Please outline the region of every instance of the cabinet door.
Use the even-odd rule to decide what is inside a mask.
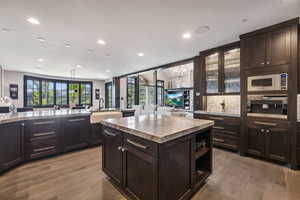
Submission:
[[[11,124],[6,124],[0,125],[0,170],[2,169],[6,169],[15,165],[23,161],[24,157],[24,127],[23,123],[9,123]]]
[[[224,52],[224,87],[225,93],[239,93],[240,91],[240,50],[239,48],[235,48]]]
[[[88,118],[82,117],[73,117],[71,118],[66,118],[64,122],[64,127],[63,138],[64,142],[63,143],[63,147],[65,151],[71,150],[83,147],[88,145],[88,141],[89,131],[90,131]]]
[[[91,129],[89,141],[90,145],[97,145],[102,143],[103,137],[102,132],[102,128],[101,124],[92,124],[91,127]]]
[[[114,182],[120,186],[122,185],[122,153],[121,149],[122,145],[122,133],[114,131],[114,130],[104,127],[103,130],[103,149],[102,153],[103,161],[102,165],[103,171],[109,175],[114,181]]]
[[[242,40],[242,45],[244,49],[245,55],[243,55],[243,57],[245,60],[245,67],[248,68],[253,68],[265,66],[266,50],[266,35],[264,34],[261,34],[248,38]]]
[[[205,61],[206,87],[206,93],[209,94],[214,94],[219,93],[219,53],[214,53],[216,54],[212,54],[205,57]]]
[[[124,158],[123,167],[124,181],[123,186],[126,191],[133,196],[134,199],[151,200],[156,200],[157,198],[157,184],[157,171],[156,173],[157,166],[157,162],[155,158],[141,151],[129,146],[125,146]]]
[[[271,159],[283,162],[288,162],[289,160],[289,145],[288,138],[289,140],[288,133],[288,129],[274,128],[270,128],[272,129],[268,129],[265,131],[266,137],[266,156]]]
[[[264,156],[265,140],[264,130],[262,127],[250,125],[249,124],[247,132],[248,146],[248,153],[251,154],[258,156]]]
[[[279,29],[272,32],[268,34],[267,45],[266,64],[267,65],[279,65],[288,64],[290,61],[290,28],[285,28],[283,29]]]

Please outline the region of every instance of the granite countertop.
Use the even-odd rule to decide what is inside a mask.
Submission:
[[[163,115],[158,115],[152,114],[150,115],[144,115],[132,117],[122,118],[108,119],[101,121],[102,124],[125,132],[139,137],[159,143],[163,143],[192,133],[209,127],[214,125],[214,122],[209,120],[193,119]]]
[[[64,109],[60,110],[50,110],[36,111],[28,112],[10,113],[6,113],[0,114],[0,124],[28,120],[46,118],[58,117],[69,116],[88,116],[92,113],[88,110],[84,110],[86,109],[77,110]]]
[[[248,113],[247,116],[250,117],[261,117],[268,118],[283,119],[287,119],[287,115],[275,114],[270,114],[254,113]]]
[[[112,112],[116,111],[127,112],[132,112],[136,110],[132,109],[123,109],[109,108],[105,108],[103,109],[93,109],[89,110],[93,113],[94,112]]]
[[[194,111],[194,113],[198,114],[202,114],[217,115],[221,116],[236,117],[241,117],[240,114],[236,113],[224,112],[213,112],[201,110],[198,110]]]

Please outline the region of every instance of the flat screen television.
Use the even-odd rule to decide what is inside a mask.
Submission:
[[[184,92],[182,91],[170,91],[166,93],[165,98],[165,105],[168,106],[174,107],[177,108],[184,108],[184,94],[183,96]]]

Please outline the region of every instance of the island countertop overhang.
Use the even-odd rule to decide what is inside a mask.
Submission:
[[[158,143],[162,143],[170,141],[180,137],[188,135],[193,133],[213,126],[215,121],[196,119],[189,119],[181,117],[177,117],[164,115],[157,115],[153,114],[151,115],[144,115],[132,117],[122,118],[108,119],[101,122],[102,125],[122,131],[129,134],[133,135]]]

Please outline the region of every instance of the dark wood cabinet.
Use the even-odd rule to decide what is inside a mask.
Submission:
[[[244,67],[249,69],[254,68],[258,68],[272,66],[284,65],[290,63],[290,52],[291,34],[291,30],[289,26],[287,27],[283,27],[266,32],[255,34],[248,36],[244,37],[242,34],[241,39],[241,46],[243,50]]]
[[[22,123],[9,123],[0,125],[0,150],[1,154],[0,159],[0,171],[7,169],[22,162],[23,161],[25,157],[24,138],[24,123],[20,122]]]
[[[89,117],[68,117],[63,120],[63,150],[66,151],[72,150],[88,146],[88,141],[90,133],[90,126]]]
[[[237,151],[239,150],[240,128],[240,117],[233,117],[223,116],[204,114],[194,114],[194,118],[201,119],[214,120],[215,124],[213,127],[213,145],[217,147],[220,147],[232,150]]]
[[[242,57],[245,59],[245,63],[248,69],[249,68],[253,68],[266,65],[265,64],[266,54],[266,45],[267,47],[266,40],[266,34],[260,34],[241,40],[241,47],[245,49],[245,57]]]
[[[253,125],[249,125],[248,128],[247,132],[248,142],[248,148],[247,152],[250,154],[257,156],[263,156],[265,153],[265,136],[263,130],[263,128],[258,126]]]
[[[91,124],[91,128],[89,140],[89,144],[92,146],[102,144],[103,140],[102,127],[100,123],[98,124]]]
[[[209,95],[237,94],[241,93],[240,92],[240,43],[236,42],[227,45],[207,50],[200,53],[200,57],[203,61],[199,60],[202,70],[196,70],[195,73],[203,73],[203,77],[204,81],[201,83],[205,85],[204,94]],[[196,78],[194,82],[196,86],[200,83],[196,83],[201,75],[202,74],[198,74],[198,77],[194,76]]]
[[[288,126],[288,122],[285,123],[269,122],[258,120],[252,120],[248,123],[247,136],[247,142],[248,140],[247,151],[248,153],[253,155],[263,157],[277,161],[283,162],[285,163],[289,162],[289,141]]]
[[[155,195],[157,194],[157,159],[154,157],[145,153],[138,148],[144,149],[145,146],[132,140],[125,138],[124,141],[123,168],[123,186],[126,191],[137,199],[150,200],[154,200],[158,198]],[[139,147],[132,147],[131,144],[128,144],[127,139],[137,145],[142,145]]]
[[[138,200],[179,199],[185,200],[190,198],[201,186],[206,179],[212,172],[212,154],[211,129],[202,130],[190,135],[186,136],[163,143],[158,143],[135,136],[107,126],[103,126],[103,136],[104,134],[102,154],[103,156],[102,166],[103,170],[119,188],[124,192],[132,199]],[[205,142],[205,147],[198,147]]]
[[[123,181],[123,173],[122,169],[123,161],[122,147],[123,143],[123,135],[119,132],[117,132],[109,128],[103,128],[103,148],[106,151],[102,151],[103,160],[102,165],[103,171],[109,175],[113,180],[114,182],[120,186],[122,185]]]

